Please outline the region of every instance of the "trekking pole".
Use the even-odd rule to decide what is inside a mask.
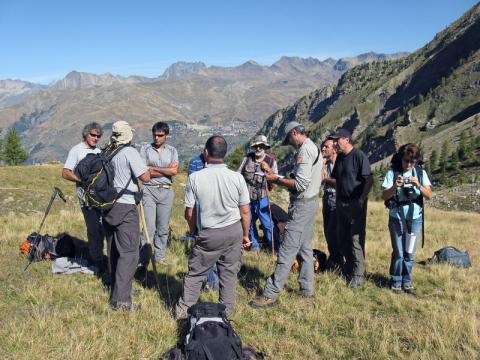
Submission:
[[[144,234],[147,244],[149,248],[150,260],[151,261],[155,279],[156,285],[157,290],[161,298],[160,284],[159,279],[159,278],[154,257],[152,244],[149,235],[146,224],[144,212],[143,202],[141,201],[140,200],[138,207],[139,205],[139,214],[140,218],[141,226],[143,229]],[[170,300],[170,294],[169,296],[169,302]]]
[[[46,209],[35,238],[30,247],[28,255],[28,262],[23,271],[25,272],[33,261],[41,240],[41,236],[40,233],[43,227],[46,218],[49,213],[53,203],[57,195],[66,203],[66,200],[62,191],[58,187],[54,187],[53,193]]]

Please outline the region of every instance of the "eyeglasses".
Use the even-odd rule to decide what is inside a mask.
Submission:
[[[266,148],[265,145],[262,144],[258,144],[254,146],[255,149],[260,148],[261,149],[265,149]]]
[[[96,138],[101,138],[101,135],[99,134],[89,133],[90,136]]]
[[[415,164],[416,162],[416,160],[410,159],[408,159],[402,158],[402,161],[407,164]]]
[[[166,136],[166,134],[153,134],[154,137],[160,137],[161,138]]]

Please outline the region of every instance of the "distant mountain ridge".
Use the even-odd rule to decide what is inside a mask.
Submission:
[[[455,147],[462,131],[471,131],[474,135],[480,132],[480,5],[477,4],[446,29],[436,35],[433,40],[415,52],[399,59],[366,62],[350,69],[343,74],[336,85],[317,90],[299,99],[292,105],[273,113],[258,132],[269,136],[278,147],[286,124],[293,120],[302,122],[311,132],[313,138],[320,142],[332,131],[341,127],[350,130],[357,145],[367,153],[372,163],[386,161],[399,145],[408,142],[421,143],[427,158],[434,149],[439,153],[444,141]],[[369,53],[356,58],[366,60]],[[281,153],[286,151],[278,148]]]
[[[63,160],[69,148],[80,140],[79,136],[82,125],[94,120],[109,126],[114,120],[128,120],[137,130],[137,140],[150,141],[149,129],[155,121],[170,121],[177,126],[176,133],[172,133],[172,143],[178,143],[182,157],[190,156],[212,131],[231,135],[232,146],[248,139],[258,128],[269,114],[315,89],[337,82],[344,71],[334,69],[340,61],[345,69],[355,62],[370,61],[387,56],[402,57],[403,53],[390,55],[369,53],[349,60],[327,59],[323,61],[314,58],[282,57],[270,66],[261,65],[252,60],[235,67],[208,66],[200,62],[177,62],[168,67],[162,75],[156,78],[133,76],[124,77],[107,73],[99,75],[77,71],[70,72],[62,79],[48,86],[38,85],[15,80],[3,81],[0,90],[0,130],[13,126],[19,131],[24,145],[30,153],[29,161]]]

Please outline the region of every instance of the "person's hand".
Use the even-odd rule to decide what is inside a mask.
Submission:
[[[244,249],[249,247],[250,245],[251,247],[251,242],[248,235],[247,236],[243,236],[242,243],[242,248],[244,248]]]
[[[419,189],[421,187],[421,183],[420,185],[418,178],[414,176],[410,176],[408,179],[408,182],[413,184],[413,185]]]
[[[402,175],[400,173],[395,180],[395,185],[398,187],[402,187],[404,184],[404,180]]]
[[[174,162],[170,163],[168,167],[171,168],[177,167],[178,165],[178,163],[177,162]]]
[[[274,174],[268,174],[268,172],[265,176],[266,180],[269,182],[276,182],[276,181],[278,177],[278,175]]]
[[[261,170],[265,173],[267,174],[271,174],[272,172],[272,170],[270,166],[264,161],[262,161],[260,165]]]

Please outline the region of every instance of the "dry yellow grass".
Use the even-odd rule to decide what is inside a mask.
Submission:
[[[452,245],[469,250],[474,266],[470,269],[459,269],[444,265],[414,266],[414,281],[418,289],[418,297],[392,294],[386,286],[391,248],[386,226],[387,214],[383,204],[371,202],[369,208],[366,246],[368,279],[364,288],[355,291],[347,288],[342,279],[332,274],[316,275],[316,295],[314,299],[305,299],[288,290],[297,288],[295,273],[291,276],[277,306],[263,310],[253,310],[246,304],[262,289],[266,278],[273,270],[274,264],[268,254],[254,255],[246,252],[238,286],[238,304],[232,318],[236,329],[244,343],[264,352],[268,359],[317,359],[326,358],[389,359],[393,358],[448,359],[476,359],[480,351],[480,298],[477,231],[480,214],[427,210],[426,245],[417,251],[417,260],[424,260],[440,247]],[[184,176],[176,180],[176,204],[171,221],[172,237],[168,258],[172,266],[161,269],[162,297],[152,289],[142,289],[140,282],[134,285],[143,291],[134,300],[142,305],[142,312],[134,314],[111,311],[108,305],[108,291],[96,277],[83,275],[55,276],[51,274],[49,262],[35,263],[23,274],[25,259],[18,255],[18,244],[31,232],[37,230],[54,184],[61,187],[70,201],[66,204],[55,202],[43,232],[54,234],[65,231],[85,240],[83,220],[74,196],[72,184],[60,179],[61,165],[0,168],[0,312],[3,316],[0,331],[0,359],[156,359],[176,344],[180,330],[176,321],[170,317],[166,281],[174,301],[180,294],[182,276],[186,270],[185,246],[177,240],[186,230],[182,204]],[[325,251],[320,213],[315,232],[314,246]],[[284,195],[279,192],[271,195],[285,206]],[[215,300],[217,295],[204,293],[201,300]]]

